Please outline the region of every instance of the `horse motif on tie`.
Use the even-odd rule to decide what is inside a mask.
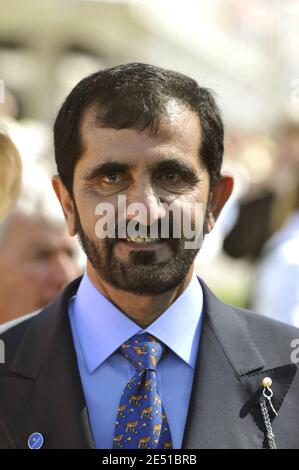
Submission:
[[[158,343],[157,339],[154,337],[150,335],[149,334],[149,338],[150,342],[154,343]]]
[[[146,345],[142,347],[133,347],[133,349],[136,353],[136,354],[140,356],[143,355],[147,354]]]
[[[124,413],[126,406],[126,404],[124,404],[118,407],[118,417],[122,417],[123,418],[125,417]]]
[[[172,443],[171,441],[168,441],[164,442],[164,449],[172,449]]]
[[[138,424],[138,423],[137,419],[136,421],[133,421],[126,424],[126,432],[130,431],[131,432],[136,432],[136,428]]]
[[[161,424],[157,424],[153,426],[153,434],[155,435],[159,435],[161,431]]]
[[[149,379],[145,381],[145,385],[144,386],[147,391],[150,391],[150,386],[152,382],[152,381],[153,380]]]
[[[167,449],[172,448],[171,435],[168,423],[159,393],[157,383],[157,376],[156,371],[159,366],[159,362],[165,351],[165,345],[161,342],[150,335],[146,333],[144,334],[137,334],[123,344],[119,350],[125,359],[129,360],[136,370],[134,375],[128,382],[121,395],[116,424],[113,444],[114,448],[148,449],[163,448]]]
[[[141,414],[141,418],[150,419],[151,417],[152,408],[151,406],[143,409]]]
[[[135,380],[135,377],[134,376],[128,381],[127,386],[128,389],[132,389],[132,385]]]
[[[156,407],[160,402],[159,398],[155,395],[153,399],[154,401],[154,406]]]
[[[138,395],[134,394],[135,395],[131,395],[129,402],[131,404],[134,406],[137,406],[142,397],[142,395]]]
[[[138,448],[145,447],[143,446],[147,447],[148,442],[151,440],[151,436],[147,436],[147,437],[140,438],[138,441]]]
[[[115,436],[113,440],[115,444],[119,447],[122,439],[123,438],[123,434],[117,436]]]

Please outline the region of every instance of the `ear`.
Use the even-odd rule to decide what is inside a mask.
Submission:
[[[234,181],[233,177],[229,175],[221,175],[219,180],[213,189],[211,196],[210,206],[210,210],[208,214],[208,220],[207,224],[208,232],[212,230],[219,215],[222,209],[227,201],[231,195],[232,191],[233,191]]]
[[[68,229],[69,235],[72,236],[76,235],[77,232],[75,224],[74,207],[73,200],[68,191],[62,182],[60,176],[56,175],[52,177],[52,185],[58,199],[61,205],[66,221]]]

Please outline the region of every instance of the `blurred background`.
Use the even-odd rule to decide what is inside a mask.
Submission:
[[[172,0],[1,0],[0,29],[0,125],[7,130],[19,150],[23,163],[24,185],[40,191],[47,186],[46,179],[55,172],[52,144],[52,125],[59,107],[66,95],[81,78],[100,69],[121,63],[136,61],[151,63],[182,72],[193,77],[202,85],[215,90],[222,111],[226,129],[225,157],[223,170],[232,173],[236,180],[233,196],[220,217],[213,232],[207,237],[196,264],[198,273],[224,301],[246,307],[253,307],[265,314],[299,326],[299,27],[299,0]],[[75,261],[77,271],[84,269],[84,257],[79,253]],[[47,201],[52,202],[48,191]]]

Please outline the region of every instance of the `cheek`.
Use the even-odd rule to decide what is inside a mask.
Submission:
[[[89,196],[77,206],[80,218],[82,228],[86,235],[93,240],[97,240],[99,244],[103,238],[109,237],[114,238],[115,230],[119,220],[120,224],[123,220],[122,216],[125,212],[124,200],[115,197],[107,198],[107,200],[103,201],[98,197]]]
[[[97,207],[97,203],[94,199],[90,198],[83,199],[85,200],[77,203],[77,208],[80,220],[81,225],[85,233],[89,236],[93,238],[95,231],[95,227],[98,217],[96,214]]]
[[[49,273],[48,267],[46,263],[41,263],[29,262],[24,264],[20,270],[20,275],[23,277],[24,281],[27,285],[31,285],[31,290],[35,290],[45,283],[47,282],[48,276],[48,271]]]
[[[193,192],[175,199],[171,205],[171,216],[173,216],[174,224],[184,230],[185,227],[188,231],[188,228],[194,227],[198,230],[202,229],[204,222],[207,201],[206,200],[206,196],[203,191],[199,190],[194,190]]]
[[[191,190],[189,194],[187,196],[187,200],[194,202],[203,203],[203,204],[207,203],[209,192],[209,185],[208,180],[204,180],[203,182]]]

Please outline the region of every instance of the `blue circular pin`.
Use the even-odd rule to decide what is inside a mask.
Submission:
[[[43,435],[38,432],[34,432],[36,433],[31,434],[28,440],[28,447],[31,449],[39,449],[43,446],[44,440]]]

